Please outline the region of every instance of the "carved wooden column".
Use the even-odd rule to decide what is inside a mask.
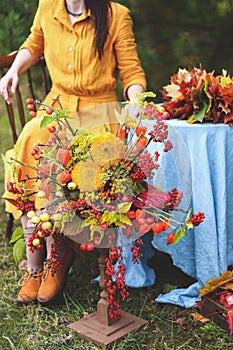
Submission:
[[[102,248],[104,249],[99,249],[100,256],[98,260],[100,273],[100,279],[99,283],[101,290],[100,297],[101,297],[97,305],[97,313],[98,321],[102,324],[109,326],[114,323],[115,320],[111,319],[109,316],[109,310],[108,295],[107,288],[105,284],[105,279],[106,281],[107,277],[105,273],[106,269],[106,264],[105,260],[108,256],[108,249],[106,248]]]

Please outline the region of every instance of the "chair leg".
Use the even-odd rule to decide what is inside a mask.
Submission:
[[[10,213],[9,212],[6,226],[6,232],[5,234],[6,238],[11,239],[13,228],[14,218],[12,214]]]

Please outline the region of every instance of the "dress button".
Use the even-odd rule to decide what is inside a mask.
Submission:
[[[67,87],[70,88],[71,88],[72,85],[71,84],[67,84]]]
[[[70,70],[72,69],[72,65],[68,65],[67,67],[69,71]]]
[[[69,47],[68,51],[71,52],[73,51],[73,48],[71,47]]]

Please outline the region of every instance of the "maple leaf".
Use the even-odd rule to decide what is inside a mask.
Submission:
[[[228,76],[222,76],[224,77],[220,77],[220,85],[223,87],[225,87],[229,84],[233,84],[233,83],[232,79]]]
[[[203,297],[204,296],[210,293],[215,291],[219,288],[228,283],[233,281],[233,272],[231,271],[225,271],[218,277],[207,281],[205,286],[201,287],[199,290],[199,296]]]
[[[185,69],[183,69],[179,68],[177,75],[177,82],[180,83],[183,81],[187,83],[191,81],[192,77],[192,74]]]
[[[210,321],[209,319],[198,313],[191,313],[191,315],[196,323],[197,322],[205,323]]]
[[[178,100],[183,96],[181,92],[180,91],[180,86],[173,83],[172,83],[168,85],[167,85],[163,88],[167,93],[167,97],[171,97],[172,102],[173,101]]]

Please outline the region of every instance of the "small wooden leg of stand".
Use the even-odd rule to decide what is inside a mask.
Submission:
[[[109,312],[108,295],[104,282],[105,278],[105,272],[106,266],[105,259],[108,255],[108,249],[103,248],[99,250],[100,256],[98,260],[99,264],[100,274],[100,281],[99,283],[102,290],[100,294],[100,299],[97,305],[97,311],[73,323],[68,325],[67,328],[73,330],[77,333],[79,337],[87,340],[92,342],[98,346],[107,346],[111,344],[120,340],[126,336],[131,332],[140,328],[146,325],[148,321],[128,313],[121,310],[121,315],[118,319],[114,320],[108,317]]]

